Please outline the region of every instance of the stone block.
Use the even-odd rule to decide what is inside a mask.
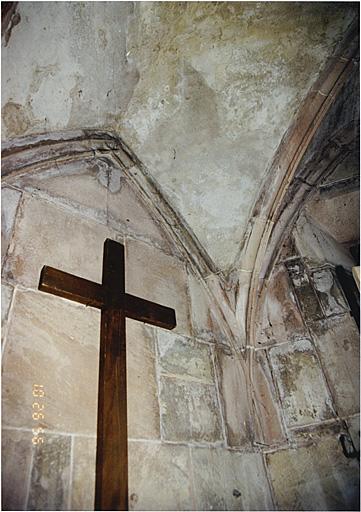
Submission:
[[[99,311],[54,296],[39,292],[15,290],[11,321],[9,323],[3,361],[3,422],[8,426],[24,427],[31,428],[35,427],[32,417],[34,398],[32,394],[34,384],[43,384],[45,395],[43,404],[45,417],[41,420],[45,428],[65,432],[95,435],[96,430],[100,315]]]
[[[285,436],[282,424],[276,392],[269,365],[267,357],[266,350],[257,350],[255,352],[253,373],[254,391],[256,399],[255,404],[258,414],[256,425],[259,427],[258,432],[259,437],[255,436],[255,440],[267,445],[274,445],[285,441]]]
[[[312,278],[316,292],[317,292],[320,303],[326,317],[327,316],[341,314],[349,310],[349,309],[337,280],[333,272],[328,268],[320,269],[312,273]]]
[[[162,376],[160,380],[160,402],[162,438],[169,441],[192,442],[192,441],[209,443],[223,440],[220,413],[216,390],[214,386],[206,384]]]
[[[270,349],[269,352],[275,380],[279,390],[282,405],[286,420],[287,426],[299,426],[324,420],[334,417],[331,402],[322,371],[315,351],[310,341],[306,339],[291,343],[287,343]]]
[[[208,344],[195,341],[177,334],[159,329],[157,334],[158,342],[158,346],[159,366],[162,373],[171,376],[179,376],[183,378],[207,383],[214,384],[214,372],[212,354],[212,349]]]
[[[262,320],[262,324],[257,335],[257,344],[261,345],[265,343],[279,343],[283,341],[294,340],[305,336],[305,327],[297,303],[289,278],[288,274],[284,265],[279,265],[274,268],[268,288],[263,309]]]
[[[347,423],[349,431],[350,434],[354,445],[357,451],[360,451],[360,416],[359,414],[355,416],[347,419]]]
[[[270,491],[261,454],[257,453],[241,453],[220,448],[201,448],[191,447],[194,482],[196,510],[273,510]]]
[[[325,231],[309,216],[301,214],[293,230],[293,234],[298,252],[308,262],[309,266],[318,267],[326,263],[330,263],[334,265],[340,265],[350,269],[354,264],[353,259],[347,248],[335,240],[332,235]]]
[[[96,438],[74,436],[73,440],[71,493],[71,497],[70,510],[94,510],[95,486],[96,452]]]
[[[332,394],[339,415],[346,416],[359,412],[360,396],[359,386],[360,382],[360,350],[359,333],[356,325],[352,317],[348,314],[338,318],[330,318],[323,322],[311,325],[315,341]]]
[[[261,240],[263,234],[267,224],[267,220],[260,217],[252,219],[252,225],[250,225],[248,230],[244,238],[244,246],[242,251],[242,255],[238,266],[241,270],[248,271],[252,271],[254,267],[257,254]]]
[[[313,288],[305,268],[305,267],[300,259],[298,260],[292,260],[285,263],[299,302],[306,321],[310,321],[323,318],[323,313],[315,291]]]
[[[249,408],[247,394],[247,382],[241,362],[235,355],[231,355],[220,347],[217,351],[217,356],[219,375],[220,393],[223,406],[227,440],[228,446],[241,446],[249,444],[252,437],[252,425]]]
[[[35,198],[27,197],[24,201],[20,210],[16,230],[10,246],[5,266],[5,274],[7,278],[28,287],[37,289],[41,270],[44,265],[52,266],[66,272],[101,283],[103,252],[103,245],[106,238],[115,238],[114,232],[110,230],[105,226],[83,218],[67,211],[56,205]]]
[[[280,252],[279,255],[279,261],[285,261],[285,260],[299,256],[295,243],[294,239],[292,235],[289,235],[282,243],[282,247]]]
[[[2,265],[6,255],[13,231],[16,216],[18,207],[21,197],[21,192],[7,187],[3,187],[1,191],[1,234],[2,232],[1,241],[1,253]]]
[[[345,193],[331,194],[332,197],[316,196],[315,200],[308,202],[306,210],[308,214],[315,218],[324,229],[328,233],[336,240],[341,243],[348,242],[355,239],[359,236],[360,226],[358,213],[360,209],[360,194],[358,189],[351,191],[345,191]],[[355,162],[355,170],[359,168],[359,164]]]
[[[107,220],[107,182],[103,183],[101,176],[106,173],[107,165],[92,159],[92,161],[74,161],[33,174],[26,174],[17,179],[15,183],[19,187],[30,193],[35,197],[39,199],[43,198],[47,201],[57,204],[68,210],[105,224]]]
[[[175,309],[177,325],[175,331],[187,335],[191,334],[190,318],[187,289],[187,277],[185,265],[177,259],[164,253],[160,250],[145,243],[128,239],[126,241],[127,270],[126,275],[126,288],[128,292],[146,299]]]
[[[2,283],[1,286],[1,319],[2,325],[4,324],[7,318],[10,306],[14,288],[6,283]]]
[[[70,436],[47,434],[46,433],[44,443],[34,447],[34,451],[27,510],[69,510],[70,465],[71,449],[71,440]]]
[[[129,510],[196,510],[192,499],[191,470],[189,456],[189,447],[134,441],[129,443]]]
[[[248,271],[239,271],[237,275],[237,288],[236,313],[236,317],[238,325],[238,329],[240,333],[242,342],[238,345],[243,348],[246,343],[247,336],[246,334],[247,314],[249,297],[250,289],[252,278],[252,273]]]
[[[33,446],[31,440],[33,434],[29,431],[24,431],[8,429],[3,429],[2,434],[2,462],[1,466],[2,482],[1,499],[2,503],[1,510],[27,510],[27,494]]]
[[[148,210],[141,199],[136,193],[128,181],[124,180],[120,189],[117,193],[109,193],[108,198],[108,213],[110,226],[127,234],[132,234],[150,240],[154,241],[159,245],[168,249],[173,248],[174,244],[170,241],[169,237],[161,227],[159,220],[156,220]]]
[[[266,459],[278,510],[359,510],[359,468],[356,459],[347,459],[343,454],[340,443],[336,437],[326,437],[309,446],[296,449],[288,449],[266,455]]]
[[[188,274],[188,283],[191,305],[191,309],[192,331],[194,336],[207,341],[217,341],[226,342],[227,336],[223,331],[217,320],[217,316],[221,313],[216,312],[214,305],[211,304],[211,300],[201,282],[192,274]]]
[[[128,397],[127,403],[128,407],[128,434],[129,438],[160,439],[160,424],[159,407],[155,365],[155,352],[153,332],[152,329],[139,322],[133,320],[127,319],[126,323],[127,335],[127,375]]]
[[[90,162],[84,161],[73,162],[35,174],[22,176],[15,182],[18,186],[36,196],[58,204],[69,210],[104,224],[108,224],[115,230],[124,233],[131,233],[169,245],[169,239],[158,223],[147,210],[140,197],[136,194],[125,175],[120,169],[113,167],[102,161],[94,159]]]

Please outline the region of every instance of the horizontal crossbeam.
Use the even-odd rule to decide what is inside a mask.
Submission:
[[[127,293],[121,294],[110,302],[108,297],[107,290],[103,285],[88,280],[59,270],[48,266],[42,268],[39,285],[39,290],[89,306],[104,310],[107,309],[117,309],[124,310],[125,316],[136,320],[167,329],[172,329],[176,326],[175,311],[172,309],[132,295]]]

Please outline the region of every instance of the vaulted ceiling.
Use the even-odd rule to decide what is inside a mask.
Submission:
[[[146,166],[162,192],[197,239],[217,269],[227,273],[235,266],[250,217],[282,139],[292,125],[307,95],[357,17],[357,3],[270,2],[20,2],[17,7],[17,17],[10,25],[3,43],[2,103],[3,139],[10,139],[28,134],[80,128],[100,128],[114,131],[124,140]]]

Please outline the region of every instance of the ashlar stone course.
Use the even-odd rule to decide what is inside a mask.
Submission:
[[[1,258],[3,263],[8,247],[13,231],[16,216],[18,207],[21,197],[21,192],[17,190],[7,187],[1,188]]]
[[[191,334],[190,318],[187,288],[187,277],[185,265],[176,258],[166,254],[162,251],[145,243],[128,239],[126,241],[126,288],[127,292],[175,309],[177,324],[175,331],[187,335]]]
[[[293,343],[287,343],[270,349],[270,359],[272,364],[276,382],[279,390],[282,405],[288,426],[298,426],[313,423],[333,417],[333,411],[329,394],[326,385],[323,374],[314,349],[311,342],[306,339],[297,341]]]
[[[261,454],[255,453],[241,453],[220,448],[199,448],[191,447],[196,503],[196,510],[273,510],[270,491]]]
[[[188,447],[176,445],[131,441],[129,445],[129,510],[196,510],[192,498],[191,471]]]
[[[237,447],[246,445],[250,443],[251,435],[251,419],[249,413],[246,382],[246,377],[241,362],[236,355],[229,354],[227,349],[219,347],[217,351],[217,357],[219,372],[220,393],[224,409],[224,413],[227,441],[228,445]]]
[[[214,375],[212,355],[212,349],[208,344],[195,341],[191,339],[159,329],[157,334],[158,340],[158,344],[159,364],[162,374],[168,375],[179,376],[183,378],[207,383],[214,384]]]
[[[160,380],[160,402],[162,433],[163,439],[170,441],[189,442],[193,441],[207,443],[211,443],[223,440],[218,399],[215,386],[177,378],[163,376]]]
[[[297,339],[305,336],[305,327],[296,300],[289,277],[284,265],[278,265],[274,270],[268,288],[263,311],[262,321],[262,325],[257,336],[257,345],[276,343],[284,341]]]
[[[115,234],[104,225],[85,219],[46,201],[28,196],[24,201],[20,213],[16,231],[11,243],[5,266],[5,274],[7,278],[30,288],[37,289],[41,270],[44,265],[52,266],[66,272],[101,283],[103,251],[103,245],[106,238],[115,238]]]
[[[159,411],[158,392],[156,378],[156,368],[154,340],[154,336],[152,328],[134,320],[126,319],[127,345],[127,392],[128,396],[127,400],[128,412],[128,438],[160,439],[160,418]]]
[[[72,468],[71,495],[71,510],[94,510],[95,481],[96,457],[96,438],[75,436],[73,438]]]
[[[356,324],[351,316],[347,314],[341,317],[329,319],[321,323],[311,325],[314,337],[332,393],[338,413],[342,416],[347,416],[359,412],[360,398],[360,393],[359,389],[360,381],[360,348],[359,333]]]
[[[191,315],[193,334],[199,338],[210,342],[217,341],[226,342],[227,338],[217,319],[218,314],[215,310],[215,306],[211,304],[211,300],[202,284],[199,281],[193,274],[188,274],[188,282],[191,305]]]
[[[31,461],[33,449],[32,440],[32,432],[9,429],[2,429],[2,462],[1,466],[2,480],[2,493],[1,497],[2,505],[2,510],[26,510],[27,492],[29,479],[31,468]]]
[[[3,357],[2,404],[3,422],[8,426],[33,428],[32,409],[33,397],[32,392],[34,383],[44,385],[44,416],[43,423],[45,428],[64,432],[94,435],[96,431],[99,336],[100,326],[100,311],[53,296],[38,292],[16,290],[14,298],[13,313],[8,328],[8,334]]]
[[[339,440],[335,437],[325,438],[310,446],[280,451],[267,455],[267,462],[278,510],[359,510],[359,468],[356,459],[347,459],[343,454]]]
[[[71,440],[70,436],[66,436],[46,434],[44,443],[37,445],[34,449],[29,496],[27,510],[69,510],[70,464]]]
[[[3,330],[8,317],[8,314],[14,290],[13,287],[3,282],[1,284],[1,314],[2,336],[2,340],[3,338],[4,330]]]

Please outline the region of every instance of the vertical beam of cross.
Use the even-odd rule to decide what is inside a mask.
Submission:
[[[128,510],[128,461],[127,438],[127,405],[126,338],[125,318],[129,317],[137,320],[168,329],[172,329],[176,326],[175,311],[170,308],[139,298],[125,292],[125,273],[124,246],[117,242],[107,239],[104,244],[102,285],[46,266],[41,271],[39,290],[101,309],[100,351],[99,368],[97,438],[95,510]]]
[[[99,367],[98,409],[97,446],[95,509],[102,510],[105,504],[112,510],[128,510],[128,478],[127,421],[126,342],[126,333],[124,309],[114,307],[118,299],[125,295],[125,276],[124,247],[119,244],[113,244],[109,242],[104,245],[102,284],[111,305],[101,311],[101,336]],[[118,465],[117,471],[113,468]]]

